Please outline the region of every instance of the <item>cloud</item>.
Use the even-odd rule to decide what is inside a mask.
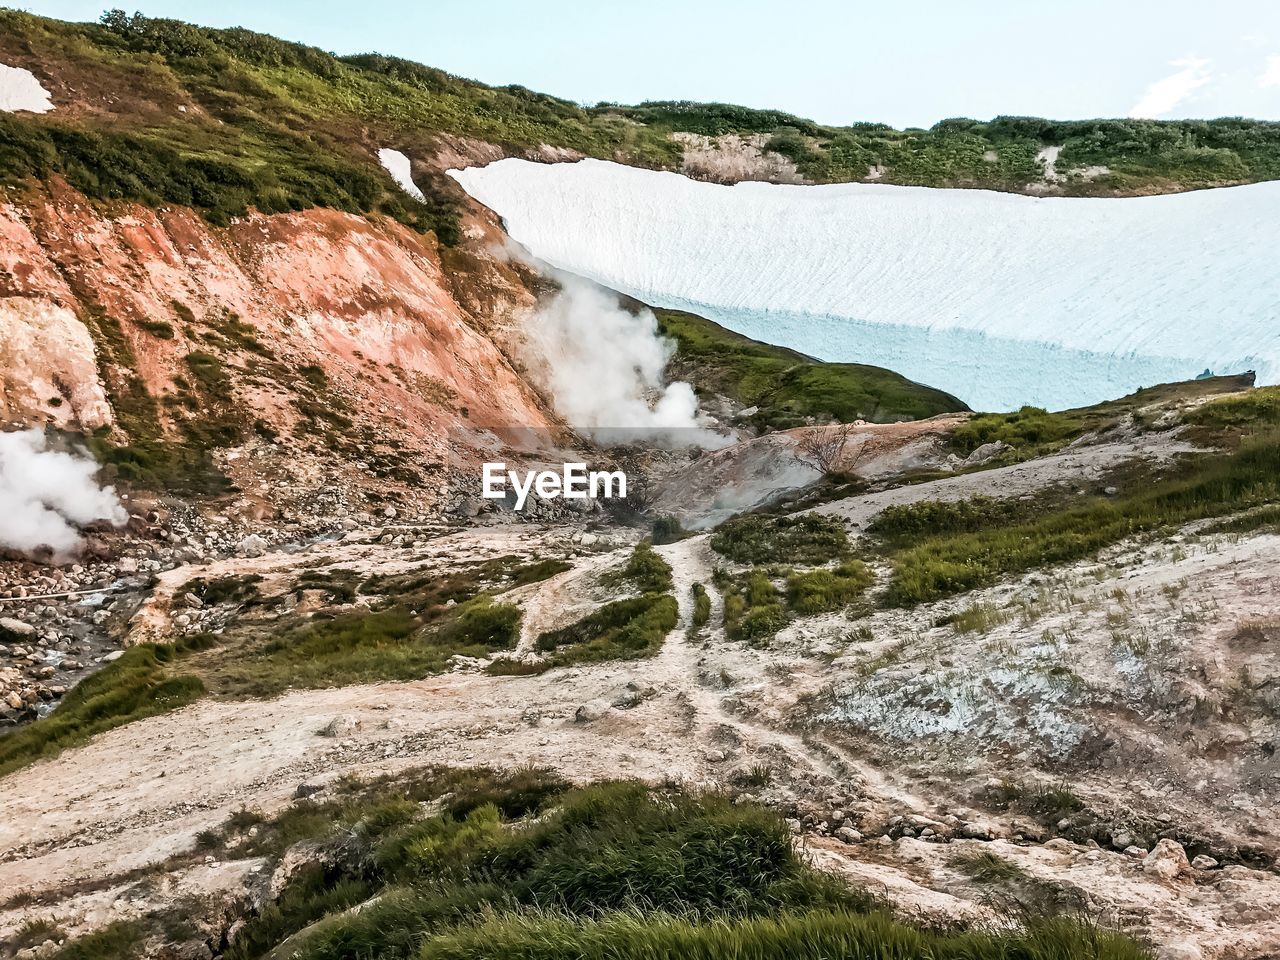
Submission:
[[[1158,118],[1168,114],[1198,89],[1209,83],[1213,76],[1209,69],[1211,61],[1207,59],[1190,57],[1170,62],[1170,66],[1179,67],[1177,71],[1149,85],[1144,94],[1129,112],[1129,116],[1135,118]]]
[[[1276,86],[1280,86],[1280,54],[1274,54],[1269,57],[1263,73],[1258,79],[1257,84],[1259,88],[1267,88]]]

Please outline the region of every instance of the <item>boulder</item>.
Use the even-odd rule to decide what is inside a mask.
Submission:
[[[0,617],[0,638],[12,641],[31,638],[35,636],[37,630],[32,625],[11,617]]]
[[[1008,443],[998,440],[978,446],[963,462],[965,466],[972,466],[985,463],[1012,449]]]
[[[610,708],[610,704],[602,699],[581,704],[574,713],[574,723],[587,723],[596,721],[603,717]]]
[[[1214,858],[1206,855],[1197,855],[1191,862],[1191,867],[1196,870],[1211,870],[1215,868],[1219,865],[1218,861]]]
[[[1183,847],[1175,841],[1165,838],[1160,840],[1143,861],[1143,871],[1165,881],[1171,881],[1191,873],[1191,867]]]
[[[318,732],[320,736],[331,737],[342,737],[347,736],[359,730],[362,724],[358,718],[349,716],[339,716],[334,718]]]
[[[249,558],[261,557],[268,549],[268,542],[258,534],[249,534],[240,540],[237,546],[237,554],[242,557]]]

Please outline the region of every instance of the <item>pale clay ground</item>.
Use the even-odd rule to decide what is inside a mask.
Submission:
[[[1278,614],[1274,575],[1280,537],[1207,537],[1176,543],[1123,545],[1092,561],[908,611],[874,611],[864,621],[872,638],[857,640],[842,617],[811,618],[787,628],[767,650],[729,643],[722,634],[706,536],[658,548],[672,566],[682,621],[653,659],[552,671],[540,677],[491,678],[468,666],[419,681],[291,692],[267,702],[203,702],[103,734],[84,746],[0,780],[0,891],[48,891],[89,879],[105,889],[74,893],[36,914],[56,916],[69,933],[83,932],[180,893],[231,894],[254,882],[260,861],[210,862],[164,874],[159,892],[139,893],[120,875],[192,848],[195,836],[244,806],[270,813],[289,803],[297,786],[434,764],[549,765],[580,781],[625,776],[718,785],[758,763],[775,771],[768,797],[820,806],[837,796],[867,838],[853,845],[815,834],[802,840],[817,863],[882,893],[906,913],[994,919],[981,890],[947,864],[960,848],[986,848],[1040,878],[1076,888],[1099,915],[1155,941],[1165,958],[1263,958],[1280,948],[1280,875],[1237,866],[1163,883],[1123,853],[1056,840],[1039,844],[1010,843],[1013,819],[972,808],[972,789],[1016,762],[1028,777],[1052,781],[1052,761],[1089,727],[1106,727],[1126,764],[1074,777],[1072,787],[1093,806],[1175,814],[1179,823],[1280,850],[1274,803],[1280,772],[1240,769],[1230,747],[1268,733],[1264,719],[1241,732],[1225,721],[1203,727],[1200,742],[1171,735],[1179,720],[1164,702],[1170,670],[1195,677],[1207,696],[1249,657],[1225,641],[1239,623]],[[169,635],[169,601],[185,579],[227,570],[279,575],[322,557],[331,566],[393,574],[430,560],[440,569],[482,558],[564,545],[567,530],[511,524],[444,535],[415,550],[350,538],[293,553],[171,571],[135,623],[136,640]],[[1179,443],[1158,437],[1067,451],[1040,461],[909,486],[819,507],[860,527],[887,504],[974,495],[1019,496],[1055,483],[1087,483],[1126,458],[1169,456]],[[631,541],[615,535],[612,541],[576,551],[575,569],[509,594],[526,611],[519,655],[543,629],[570,621],[607,597],[598,574],[624,560]],[[991,823],[994,839],[938,843],[878,837],[894,814],[940,818],[947,813]],[[939,614],[982,603],[1010,616],[983,634],[932,626]],[[694,581],[713,589],[713,626],[692,642],[685,635]],[[1048,662],[1067,664],[1084,686],[1045,681]],[[21,908],[0,909],[0,940],[27,916]],[[630,680],[647,692],[630,708],[611,707]],[[944,710],[924,703],[933,684],[948,688],[954,702]],[[355,729],[337,738],[318,735],[336,717]],[[1141,643],[1123,633],[1132,622],[1154,625]],[[585,704],[592,721],[574,720]]]

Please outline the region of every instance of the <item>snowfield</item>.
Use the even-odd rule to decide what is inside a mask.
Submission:
[[[0,112],[26,111],[36,113],[44,113],[53,110],[53,105],[50,96],[38,80],[29,70],[13,67],[0,63]]]
[[[383,148],[378,151],[379,162],[405,192],[419,201],[425,200],[423,193],[411,178],[411,161],[406,155],[399,151],[388,148]]]
[[[1158,382],[1256,369],[1260,384],[1280,380],[1280,182],[1128,200],[1041,198],[991,192],[858,184],[799,186],[744,183],[726,187],[597,160],[552,164],[506,159],[483,167],[449,171],[469,194],[502,216],[510,235],[545,260],[656,305],[695,311],[744,334],[825,359],[881,365],[954,394],[978,409],[1012,409],[1027,402],[1058,409],[1109,399]]]

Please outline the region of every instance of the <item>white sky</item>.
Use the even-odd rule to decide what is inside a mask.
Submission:
[[[663,99],[717,100],[785,110],[833,125],[866,120],[924,127],[945,117],[1027,114],[1063,119],[1133,115],[1173,118],[1239,115],[1280,120],[1280,0],[1074,0],[1070,3],[1035,0],[917,0],[913,3],[815,0],[792,6],[758,0],[669,0],[570,2],[563,0],[311,0],[220,0],[216,2],[126,0],[128,9],[218,26],[241,25],[342,53],[377,51],[403,56],[492,84],[516,83],[585,103]],[[66,19],[95,20],[105,4],[80,0],[28,1],[26,10]]]

